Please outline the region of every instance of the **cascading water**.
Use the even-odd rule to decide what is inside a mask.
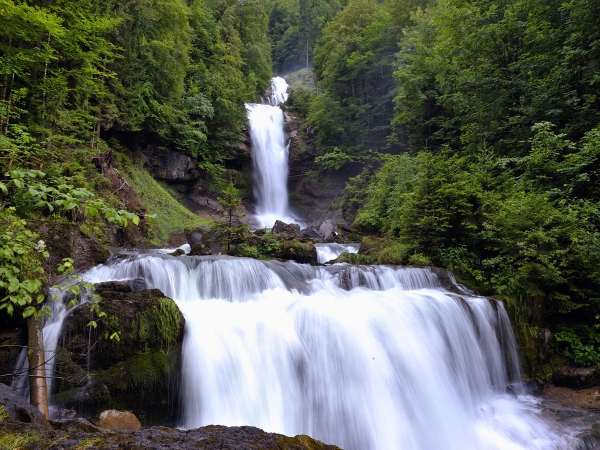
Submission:
[[[191,428],[209,424],[250,425],[289,435],[306,434],[348,450],[389,449],[572,449],[578,440],[558,434],[542,419],[535,399],[522,393],[514,338],[503,306],[480,297],[455,294],[443,289],[437,275],[426,269],[335,265],[322,267],[229,257],[173,257],[165,254],[153,253],[114,259],[85,273],[85,278],[93,282],[144,277],[149,287],[158,288],[177,302],[186,319],[182,371],[183,428]]]
[[[67,306],[64,301],[57,300],[64,296],[60,293],[65,291],[67,287],[73,283],[73,280],[68,280],[65,284],[61,285],[60,289],[55,288],[51,289],[49,298],[55,300],[48,300],[51,307],[51,315],[45,322],[43,329],[44,355],[45,363],[47,392],[49,396],[52,392],[54,377],[50,376],[53,374],[55,364],[56,350],[60,337],[64,320],[74,309]],[[15,375],[11,383],[11,388],[22,396],[29,397],[29,382],[28,377],[29,363],[27,355],[27,349],[23,349],[18,358],[14,371]],[[80,303],[86,303],[88,300],[88,292],[85,288],[78,297]],[[70,295],[66,298],[73,298]]]
[[[314,244],[317,252],[317,259],[319,263],[323,264],[329,261],[335,260],[338,257],[343,253],[358,253],[359,248],[361,244],[353,243],[344,244],[332,243],[325,243],[321,244]]]
[[[250,128],[252,147],[253,169],[255,185],[254,190],[256,201],[256,221],[259,227],[271,227],[277,219],[289,223],[300,223],[290,215],[287,184],[289,171],[288,164],[288,146],[285,142],[283,112],[277,105],[287,99],[287,83],[281,77],[274,77],[272,81],[272,95],[268,100],[268,104],[246,104]]]

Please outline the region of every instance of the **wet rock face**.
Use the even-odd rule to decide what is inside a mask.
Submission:
[[[23,347],[27,345],[27,330],[25,322],[20,314],[16,313],[10,316],[4,310],[0,312],[0,383],[10,384],[18,357]]]
[[[49,430],[50,428],[45,418],[41,412],[27,402],[25,398],[17,394],[7,385],[0,384],[0,436],[2,433],[2,428],[7,427],[14,426],[18,428],[26,426],[39,430]]]
[[[158,450],[179,448],[177,449],[237,450],[340,450],[336,446],[328,445],[304,435],[292,437],[266,432],[255,427],[245,426],[238,427],[210,426],[184,431],[160,426],[134,431],[113,431],[100,428],[81,418],[56,420],[48,421],[22,397],[16,394],[7,386],[0,384],[0,440],[9,448],[46,448],[56,450],[79,448],[127,449],[136,450],[153,449]]]
[[[103,245],[98,240],[94,235],[84,235],[80,228],[76,224],[36,221],[29,221],[28,226],[37,233],[44,242],[50,254],[50,260],[48,266],[50,270],[49,276],[53,277],[57,275],[56,270],[56,266],[61,262],[63,258],[72,258],[74,261],[74,268],[78,271],[82,271],[90,268],[98,264],[104,263],[110,255],[109,250]]]
[[[89,305],[82,304],[66,318],[63,328],[63,335],[56,358],[56,371],[62,375],[56,381],[52,401],[64,408],[72,408],[87,419],[108,408],[133,411],[144,424],[174,424],[179,406],[178,386],[184,323],[184,319],[174,302],[155,289],[133,291],[137,284],[133,282],[109,282],[96,284],[96,293],[103,297],[99,305],[105,316],[100,318],[90,311]],[[92,319],[97,322],[97,328],[87,326]]]
[[[174,151],[167,148],[152,144],[147,147],[142,154],[142,158],[144,166],[154,178],[169,182],[186,182],[198,179],[201,175],[198,166],[198,161],[191,157]]]
[[[577,389],[586,389],[598,385],[600,382],[600,369],[596,367],[580,368],[574,368],[566,366],[559,366],[554,369],[552,378],[553,382],[556,386],[567,387]]]

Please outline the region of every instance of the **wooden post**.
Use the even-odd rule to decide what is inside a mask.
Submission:
[[[30,392],[30,403],[35,407],[48,419],[49,417],[48,396],[46,380],[45,359],[43,336],[41,321],[32,316],[28,321],[28,348]]]

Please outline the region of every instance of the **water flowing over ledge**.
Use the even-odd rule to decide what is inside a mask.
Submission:
[[[282,220],[283,222],[303,224],[290,211],[287,185],[289,172],[288,161],[289,144],[285,140],[283,111],[277,106],[287,100],[287,83],[281,77],[273,77],[271,87],[271,95],[264,104],[246,104],[252,145],[253,174],[254,178],[254,195],[256,202],[256,213],[254,217],[256,224],[259,228],[272,227],[276,220]]]
[[[429,269],[376,266],[352,266],[344,264],[322,267],[230,257],[174,257],[156,252],[118,257],[87,272],[84,277],[93,282],[144,277],[149,287],[157,288],[176,300],[186,319],[182,370],[183,428],[192,428],[207,424],[250,425],[289,435],[306,434],[346,449],[574,449],[576,440],[558,434],[541,418],[535,399],[522,393],[515,342],[503,306],[482,297],[462,295],[445,290],[439,277]]]
[[[319,263],[323,264],[329,261],[335,260],[339,256],[343,253],[358,253],[359,248],[361,244],[355,243],[342,244],[334,243],[325,243],[321,244],[314,244],[317,252],[317,259]]]

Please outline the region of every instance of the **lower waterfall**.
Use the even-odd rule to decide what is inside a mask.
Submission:
[[[305,434],[348,450],[414,449],[572,449],[576,440],[558,432],[541,417],[537,399],[523,393],[514,337],[503,305],[484,298],[444,289],[438,275],[429,269],[338,264],[324,267],[229,257],[175,257],[153,252],[116,258],[83,274],[87,281],[96,282],[144,277],[149,287],[158,288],[176,301],[187,321],[183,347],[181,427],[187,429],[210,424],[256,426],[267,431],[290,435]]]

